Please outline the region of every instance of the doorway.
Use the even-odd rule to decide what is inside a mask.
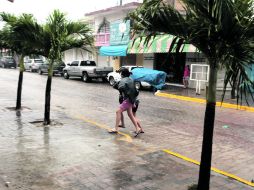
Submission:
[[[166,82],[181,84],[182,84],[184,69],[186,61],[186,53],[169,53],[171,54],[163,53],[156,53],[155,56],[155,69],[158,70],[163,71],[167,73]]]

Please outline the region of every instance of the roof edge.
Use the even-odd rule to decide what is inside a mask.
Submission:
[[[103,13],[114,10],[120,8],[125,8],[133,6],[138,6],[142,4],[143,3],[135,2],[131,2],[126,4],[125,4],[121,6],[119,5],[107,8],[94,11],[90,12],[85,14],[85,16],[90,16],[95,15],[99,13]]]

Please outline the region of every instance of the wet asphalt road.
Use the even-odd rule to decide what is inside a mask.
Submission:
[[[47,164],[42,161],[49,159],[60,159],[62,164],[67,163],[73,158],[74,162],[78,163],[81,161],[74,155],[79,153],[79,148],[73,150],[73,146],[65,147],[68,156],[64,155],[60,150],[61,144],[65,136],[70,141],[80,139],[78,143],[85,147],[87,154],[90,150],[92,154],[99,146],[93,137],[99,140],[100,144],[110,149],[112,145],[109,141],[113,137],[105,131],[114,126],[115,112],[118,106],[118,92],[106,83],[98,81],[94,81],[90,83],[84,83],[79,78],[66,80],[60,77],[54,77],[52,85],[51,112],[51,118],[56,124],[51,131],[50,136],[48,129],[38,128],[42,133],[38,134],[35,130],[37,125],[31,124],[27,130],[16,130],[15,126],[21,128],[24,124],[43,119],[44,107],[44,96],[47,76],[34,73],[25,72],[23,84],[23,99],[22,104],[25,108],[21,112],[21,116],[17,117],[9,114],[3,118],[1,126],[11,126],[6,129],[2,129],[1,136],[4,137],[0,144],[2,153],[6,153],[1,158],[1,172],[5,171],[9,169],[12,174],[16,172],[16,180],[20,177],[20,173],[24,172],[34,174],[32,170],[36,168],[38,153],[42,159],[37,162],[42,162],[46,168]],[[150,151],[168,149],[199,161],[202,138],[202,129],[205,105],[158,97],[149,91],[141,91],[139,97],[141,102],[138,112],[138,116],[145,131],[138,139],[129,138],[121,139],[125,142],[133,142],[142,148],[127,147],[128,149],[138,154],[143,152],[143,149]],[[253,174],[254,168],[253,160],[254,148],[254,113],[222,108],[217,108],[215,127],[213,162],[213,166],[233,174],[250,181],[254,178]],[[6,69],[0,69],[0,96],[2,111],[6,113],[6,108],[15,106],[18,70]],[[12,159],[18,159],[31,168],[24,171],[16,171],[17,167],[12,165]],[[121,130],[123,133],[132,137],[134,128],[125,114],[126,125],[126,129]],[[86,133],[79,129],[73,130],[71,127],[63,131],[61,126],[66,125],[86,127],[88,126],[91,130]],[[43,148],[37,152],[35,157],[34,152],[30,152],[36,144],[34,142],[39,144],[43,141]],[[38,178],[46,171],[37,168]],[[62,138],[55,137],[56,144],[48,143],[54,139],[54,135],[62,136]],[[2,164],[5,159],[10,161],[9,164]],[[18,156],[11,159],[7,155]],[[60,169],[55,166],[49,166],[53,169]],[[85,139],[81,139],[80,134],[84,135]],[[13,131],[17,133],[13,139]],[[13,151],[12,143],[16,144]],[[25,137],[21,139],[15,137],[19,136]],[[94,156],[101,157],[100,153]],[[27,159],[35,158],[29,161],[27,163]],[[73,139],[69,138],[72,133]],[[114,149],[116,155],[118,151]]]

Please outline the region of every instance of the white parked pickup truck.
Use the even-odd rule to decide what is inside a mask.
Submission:
[[[87,60],[86,61],[80,60],[76,61],[74,61],[67,65],[63,70],[63,75],[65,79],[68,79],[70,77],[81,77],[81,78],[84,82],[88,82],[93,78],[102,78],[103,81],[106,81],[107,74],[113,71],[113,68],[111,67],[97,67],[95,61],[91,61]]]
[[[117,71],[112,72],[108,73],[107,78],[107,79],[109,82],[109,83],[111,86],[115,84],[114,83],[119,81],[121,80],[121,76],[119,72]],[[151,88],[151,85],[148,83],[144,81],[135,81],[135,85],[137,89],[140,89],[142,87],[147,88]],[[131,72],[133,69],[138,68],[144,68],[141,66],[123,66],[120,68],[126,68]]]

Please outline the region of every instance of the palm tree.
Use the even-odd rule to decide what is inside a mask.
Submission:
[[[47,81],[45,93],[45,100],[44,121],[44,125],[50,124],[50,112],[51,92],[51,88],[53,72],[53,66],[54,62],[59,62],[61,59],[62,52],[74,48],[81,48],[85,50],[89,51],[89,46],[93,46],[93,37],[90,29],[87,24],[82,23],[78,22],[67,21],[64,14],[57,10],[55,10],[48,18],[45,25],[41,25],[35,22],[31,23],[25,22],[19,22],[15,29],[23,34],[24,40],[28,43],[33,43],[34,50],[36,48],[37,53],[48,58],[49,62],[48,78]]]
[[[17,92],[16,106],[15,110],[21,109],[22,91],[23,78],[24,66],[23,58],[27,55],[34,54],[32,53],[37,53],[36,49],[33,48],[33,44],[25,41],[23,40],[24,38],[23,34],[16,30],[16,26],[21,22],[29,23],[33,23],[35,22],[34,17],[28,14],[24,14],[18,17],[15,16],[10,14],[2,13],[1,12],[1,17],[4,22],[6,22],[6,24],[0,34],[0,39],[2,46],[2,47],[10,49],[15,52],[19,55],[19,76]]]
[[[132,29],[135,37],[140,37],[145,36],[147,44],[151,37],[161,34],[170,34],[176,36],[171,46],[170,51],[175,47],[179,48],[184,43],[189,43],[194,45],[206,56],[210,66],[209,84],[204,122],[203,139],[199,177],[198,186],[198,190],[208,190],[210,181],[210,173],[212,154],[213,135],[215,115],[216,92],[217,74],[218,70],[222,67],[226,69],[224,88],[225,89],[229,82],[233,84],[238,77],[237,89],[240,94],[244,94],[250,92],[250,88],[254,86],[252,82],[247,75],[245,69],[252,62],[254,53],[254,35],[253,37],[254,27],[252,0],[182,0],[187,15],[182,15],[170,5],[165,3],[161,0],[144,0],[143,4],[136,10],[127,17],[133,21]]]
[[[93,39],[90,28],[89,29],[88,25],[77,22],[69,22],[65,19],[65,15],[57,10],[55,10],[49,17],[47,22],[44,28],[44,33],[45,31],[47,37],[45,40],[46,44],[50,41],[50,46],[47,57],[48,57],[50,61],[49,68],[47,83],[46,87],[45,102],[44,125],[50,124],[50,99],[51,87],[53,72],[53,62],[61,60],[61,53],[66,50],[76,47],[82,48],[87,50],[86,46],[93,46]]]
[[[55,10],[49,17],[45,25],[41,25],[37,23],[34,19],[18,19],[18,22],[14,22],[13,29],[18,37],[19,41],[23,43],[20,44],[29,45],[31,44],[34,54],[43,55],[49,59],[49,69],[45,95],[44,125],[50,124],[50,111],[51,89],[52,80],[53,72],[53,63],[61,60],[61,53],[69,49],[76,48],[81,48],[85,50],[90,51],[88,46],[93,47],[93,37],[90,29],[87,24],[76,22],[67,21],[64,14],[57,10]],[[16,17],[9,16],[9,24]],[[30,15],[26,15],[26,17],[33,17]],[[4,13],[1,15],[8,15]],[[21,70],[23,67],[21,65]],[[7,16],[6,17],[7,22]],[[23,65],[23,63],[20,64]]]

